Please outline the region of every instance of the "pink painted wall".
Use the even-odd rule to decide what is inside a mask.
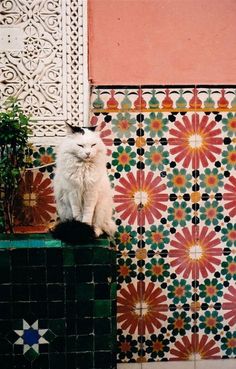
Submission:
[[[92,84],[191,84],[198,83],[205,84],[224,83],[231,84],[236,83],[236,0],[88,0],[89,24],[89,76]]]

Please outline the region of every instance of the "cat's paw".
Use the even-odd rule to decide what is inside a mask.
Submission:
[[[103,234],[103,233],[102,229],[96,226],[95,225],[94,229],[96,236],[97,237],[98,237]]]

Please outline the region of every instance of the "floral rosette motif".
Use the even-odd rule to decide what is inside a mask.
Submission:
[[[112,164],[115,167],[118,172],[122,172],[123,170],[126,172],[130,171],[132,166],[134,166],[136,162],[135,160],[136,154],[132,149],[130,146],[122,147],[124,146],[119,146],[117,150],[112,153],[112,159],[113,157]]]
[[[218,189],[223,186],[223,180],[224,176],[221,172],[220,174],[217,168],[213,168],[212,170],[208,168],[207,167],[204,171],[204,173],[200,174],[200,188],[201,188],[207,193],[214,192],[212,193],[216,193],[220,190]]]
[[[145,275],[150,278],[152,282],[157,282],[155,281],[163,282],[170,274],[169,270],[170,266],[167,262],[166,264],[165,261],[163,258],[155,259],[157,258],[152,258],[145,266],[146,270]]]
[[[128,224],[132,225],[137,219],[140,226],[142,226],[146,223],[150,224],[154,223],[155,219],[160,219],[162,216],[162,212],[166,210],[167,206],[163,203],[168,200],[168,195],[164,192],[166,188],[165,184],[162,183],[162,179],[158,176],[154,177],[154,173],[150,172],[146,173],[138,170],[135,178],[133,172],[129,172],[126,177],[120,177],[119,184],[115,186],[114,204],[118,204],[116,207],[116,212],[120,213],[120,219],[128,221]]]
[[[223,199],[225,202],[224,207],[227,211],[228,210],[230,217],[234,217],[236,214],[236,179],[234,176],[230,176],[228,180],[228,184],[227,182],[224,187],[225,191],[223,195]]]
[[[150,113],[149,117],[144,119],[145,128],[144,129],[147,134],[152,138],[156,137],[154,136],[163,137],[168,131],[168,119],[166,118],[164,118],[163,114],[160,112],[156,114],[157,113],[151,112],[153,113]]]
[[[228,331],[223,338],[222,336],[221,343],[222,343],[221,348],[225,353],[228,356],[236,356],[236,331],[233,332]]]
[[[223,261],[221,265],[222,266],[221,273],[224,277],[225,275],[226,280],[232,280],[230,279],[236,280],[236,256],[228,256],[226,259],[226,261]]]
[[[41,172],[37,172],[36,174],[32,171],[27,171],[25,175],[20,184],[19,191],[16,201],[15,214],[17,223],[21,225],[41,225],[48,224],[56,212],[55,202],[53,190],[52,186],[52,182],[49,178],[45,178]]]
[[[222,250],[220,246],[220,240],[217,236],[215,231],[209,230],[207,226],[199,227],[194,225],[191,229],[185,227],[180,231],[175,234],[175,238],[170,243],[171,248],[169,252],[169,255],[171,259],[170,265],[175,269],[176,274],[181,274],[182,272],[184,278],[188,278],[191,274],[193,279],[199,279],[200,275],[205,278],[208,276],[208,273],[213,273],[220,264],[221,262]]]
[[[167,288],[168,288],[168,298],[172,300],[174,304],[185,304],[187,301],[187,299],[191,298],[192,294],[191,292],[192,288],[191,285],[187,284],[187,281],[184,279],[179,280],[175,279],[174,281],[173,279],[172,285],[169,284]]]
[[[118,227],[117,232],[115,237],[117,242],[119,251],[127,250],[131,250],[133,246],[137,244],[137,232],[133,230],[131,226],[129,225],[125,226],[121,225],[119,226]]]
[[[223,126],[223,132],[226,132],[228,136],[232,137],[233,136],[236,134],[236,116],[235,112],[234,114],[230,112],[230,113],[227,114],[227,118],[223,118],[222,120]]]
[[[174,168],[172,172],[173,173],[168,173],[167,178],[168,179],[167,186],[169,188],[175,193],[182,192],[180,193],[184,193],[188,191],[191,187],[191,179],[192,177],[190,173],[189,175],[185,169],[180,169]]]
[[[157,226],[155,225],[151,225],[149,231],[148,229],[145,233],[146,239],[146,241],[145,241],[147,245],[150,245],[152,250],[163,249],[169,242],[170,241],[169,236],[169,230],[165,227],[162,225]]]
[[[236,168],[236,146],[230,145],[228,145],[227,148],[227,150],[224,150],[222,153],[222,164],[225,165],[228,170],[231,170]]]
[[[219,298],[223,296],[223,284],[218,280],[215,278],[211,279],[211,280],[208,278],[204,280],[204,284],[200,284],[199,287],[199,297],[204,299],[204,300],[206,303],[215,302],[213,303],[217,302]]]
[[[122,330],[118,330],[118,339],[117,346],[118,362],[120,362],[125,359],[130,360],[134,357],[132,356],[138,352],[137,344],[138,344],[137,340],[133,339],[133,336],[128,334],[129,335],[124,335],[120,332],[122,332]]]
[[[219,315],[217,311],[211,311],[213,312],[207,311],[203,314],[205,315],[200,315],[199,320],[199,328],[205,331],[203,332],[207,334],[213,333],[211,334],[217,334],[223,327],[223,323],[222,325],[223,320],[223,316]]]
[[[146,353],[149,354],[152,360],[147,360],[150,361],[155,361],[154,359],[158,358],[163,359],[165,356],[169,351],[169,339],[164,336],[162,333],[158,334],[159,335],[153,334],[149,337],[151,338],[145,341],[146,349]]]
[[[189,207],[188,207],[186,202],[180,202],[182,203],[174,202],[173,207],[169,207],[168,210],[169,215],[167,216],[167,220],[172,223],[173,228],[174,227],[176,227],[179,225],[182,227],[186,226],[187,222],[189,222],[191,219],[191,215],[192,209]]]
[[[204,205],[200,207],[200,219],[204,221],[207,226],[211,225],[211,224],[215,226],[222,220],[224,216],[223,211],[223,206],[219,205],[220,204],[216,201],[214,201],[211,203],[210,201],[206,201]]]
[[[202,335],[198,334],[193,334],[189,337],[185,335],[182,339],[175,342],[174,347],[170,351],[171,355],[171,359],[178,360],[193,360],[196,354],[202,359],[220,359],[220,350],[216,343],[214,339],[209,338],[206,334]]]
[[[223,235],[221,239],[221,240],[227,244],[225,245],[229,247],[236,246],[236,224],[229,223],[225,226],[227,227],[222,228],[221,231]]]
[[[136,118],[132,118],[131,114],[127,112],[123,113],[118,113],[116,117],[117,118],[112,119],[112,128],[113,132],[116,137],[121,138],[125,137],[128,138],[135,134],[136,130]]]
[[[33,153],[33,159],[34,157],[33,163],[34,167],[41,167],[38,169],[42,172],[44,172],[46,171],[50,173],[54,172],[53,171],[53,166],[55,163],[56,157],[56,153],[55,155],[53,147],[40,147],[38,150]]]
[[[131,258],[128,258],[124,260],[123,258],[119,258],[118,263],[117,269],[118,281],[120,284],[124,282],[129,283],[130,283],[133,277],[134,279],[137,275],[136,271],[137,267],[138,266],[134,263],[133,262]]]
[[[200,119],[199,114],[196,113],[192,115],[191,122],[188,116],[183,116],[182,121],[175,121],[175,127],[170,129],[170,137],[168,141],[170,146],[174,147],[170,149],[170,153],[174,156],[176,163],[181,163],[184,168],[192,167],[193,169],[197,169],[201,166],[206,167],[211,163],[215,162],[217,157],[221,152],[222,139],[221,134],[221,129],[216,127],[217,123],[214,121],[209,121],[209,117],[205,115]]]
[[[183,336],[188,333],[186,332],[191,329],[191,317],[187,315],[187,313],[183,311],[181,312],[174,311],[172,316],[168,318],[168,324],[167,329],[172,332],[173,337],[178,335]]]
[[[160,170],[160,171],[164,170],[165,166],[169,164],[169,160],[168,158],[169,154],[167,150],[166,152],[163,147],[164,146],[157,146],[159,147],[151,146],[149,150],[145,151],[144,155],[145,159],[145,165],[149,166],[151,170],[155,171],[156,170]]]
[[[228,290],[224,295],[224,302],[222,305],[223,310],[227,312],[224,315],[224,319],[228,320],[228,323],[231,327],[236,326],[236,288],[233,286],[229,286]]]
[[[166,296],[162,293],[162,289],[151,282],[146,284],[142,281],[138,281],[137,286],[133,283],[129,283],[126,288],[122,288],[119,292],[117,299],[118,306],[117,307],[117,321],[123,330],[127,330],[129,334],[133,334],[136,332],[140,335],[144,335],[147,333],[153,333],[156,329],[161,327],[163,322],[167,319],[168,306],[166,303]],[[141,319],[140,313],[143,306],[147,306],[147,310]]]

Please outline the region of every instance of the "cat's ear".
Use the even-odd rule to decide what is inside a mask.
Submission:
[[[83,133],[85,133],[83,128],[76,126],[76,127],[71,125],[68,123],[66,123],[67,129],[67,133],[70,134],[79,133],[83,135],[85,134]]]
[[[88,126],[90,127],[85,127],[88,129],[93,132],[95,132],[97,130],[97,126]]]

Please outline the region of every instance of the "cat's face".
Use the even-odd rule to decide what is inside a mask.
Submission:
[[[93,131],[88,128],[83,128],[81,129],[77,127],[75,128],[69,126],[68,130],[67,141],[67,150],[74,154],[80,160],[88,162],[94,160],[98,153],[104,151],[104,146],[100,138],[98,133]]]

